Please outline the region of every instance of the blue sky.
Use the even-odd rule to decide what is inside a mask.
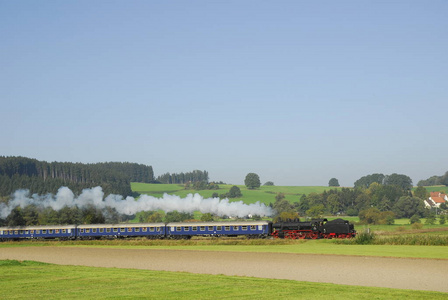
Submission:
[[[350,186],[361,177],[372,173],[407,174],[416,183],[433,175],[442,175],[447,171],[448,71],[448,2],[444,1],[17,1],[0,1],[0,94],[1,108],[0,155],[20,155],[48,161],[93,162],[126,161],[152,165],[156,175],[200,169],[208,171],[211,179],[241,185],[247,173],[256,172],[263,183],[269,180],[278,185],[325,185],[335,176],[343,186]]]

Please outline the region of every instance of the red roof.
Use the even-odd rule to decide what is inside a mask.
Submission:
[[[446,201],[441,197],[431,197],[432,200],[436,203],[445,203]]]
[[[430,192],[430,196],[431,198],[438,197],[445,198],[446,196],[447,195],[440,192]]]

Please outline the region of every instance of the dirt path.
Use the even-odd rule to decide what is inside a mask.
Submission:
[[[32,260],[65,265],[75,265],[173,271],[181,271],[194,273],[234,275],[304,281],[366,286],[386,287],[403,289],[426,290],[448,292],[448,285],[444,284],[444,279],[448,277],[448,260],[413,259],[324,255],[258,253],[223,252],[176,250],[125,249],[114,249],[55,247],[25,247],[21,248],[0,248],[0,259]]]

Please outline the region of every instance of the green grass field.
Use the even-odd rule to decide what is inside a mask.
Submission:
[[[337,189],[341,188],[322,186],[262,186],[258,189],[250,190],[244,185],[237,185],[240,189],[243,195],[241,198],[231,199],[231,201],[242,201],[247,204],[254,203],[258,201],[267,205],[275,202],[275,196],[279,193],[285,193],[286,199],[292,202],[299,202],[301,195],[307,195],[311,193],[322,193],[326,190]],[[233,185],[219,185],[220,189],[218,190],[202,190],[198,191],[194,190],[185,190],[183,185],[175,184],[152,184],[131,182],[131,186],[132,190],[141,194],[145,194],[157,197],[162,197],[164,193],[173,194],[183,197],[189,194],[193,194],[197,193],[206,198],[210,198],[213,193],[224,194],[228,192]],[[427,192],[438,191],[448,193],[448,186],[432,186],[430,187],[424,187],[429,191]]]
[[[444,186],[443,185],[439,186],[429,186],[425,187],[428,192],[441,192],[448,193],[448,186]],[[415,189],[416,188],[412,189],[415,190]]]
[[[107,268],[99,268],[75,266],[62,266],[29,261],[20,262],[11,260],[0,261],[0,286],[2,291],[1,298],[8,299],[165,299],[314,299],[446,299],[447,293],[381,288],[352,286],[294,281],[218,275],[206,275],[172,272]]]
[[[262,186],[258,189],[252,190],[247,189],[247,187],[243,185],[238,185],[243,195],[241,198],[231,199],[231,201],[242,201],[247,204],[254,203],[258,201],[267,205],[275,202],[275,196],[279,193],[285,193],[286,199],[292,202],[298,202],[303,194],[307,195],[311,193],[321,193],[326,190],[335,189],[330,187],[320,186]],[[162,197],[164,193],[173,194],[183,197],[189,194],[193,194],[197,193],[206,198],[211,198],[213,193],[224,194],[228,192],[233,185],[219,185],[220,189],[218,190],[203,190],[199,191],[191,190],[185,190],[183,185],[171,184],[157,184],[135,183],[131,183],[132,190],[141,194],[145,194],[156,197]]]
[[[6,242],[0,243],[0,249],[4,247],[56,246],[59,247],[89,247],[102,248],[106,247],[128,249],[165,249],[207,251],[263,252],[278,253],[314,254],[333,255],[375,256],[386,257],[419,258],[438,259],[448,259],[448,252],[446,246],[418,245],[407,245],[377,244],[367,245],[345,244],[340,240],[302,240],[262,239],[207,238],[198,238],[190,240],[149,240],[143,239],[84,241],[34,241]],[[446,245],[446,235],[444,239]]]

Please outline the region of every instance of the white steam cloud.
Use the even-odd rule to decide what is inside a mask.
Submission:
[[[32,204],[45,207],[50,207],[55,210],[59,210],[66,206],[70,207],[77,206],[80,208],[91,204],[100,209],[107,207],[115,208],[121,214],[131,215],[141,211],[147,211],[162,210],[166,212],[175,211],[190,213],[197,211],[204,213],[210,213],[222,216],[244,217],[248,215],[271,216],[272,212],[271,208],[258,202],[251,204],[245,204],[241,201],[235,202],[231,202],[227,199],[211,198],[204,199],[200,194],[189,194],[184,198],[173,195],[164,194],[162,198],[158,198],[146,195],[142,195],[138,200],[132,197],[124,197],[120,195],[110,195],[104,198],[104,193],[101,187],[97,187],[83,190],[79,196],[75,197],[74,193],[67,187],[60,187],[56,195],[50,194],[40,196],[35,194],[30,197],[28,190],[16,190],[8,204],[0,203],[0,218],[6,218],[15,207],[19,206],[23,208]]]

